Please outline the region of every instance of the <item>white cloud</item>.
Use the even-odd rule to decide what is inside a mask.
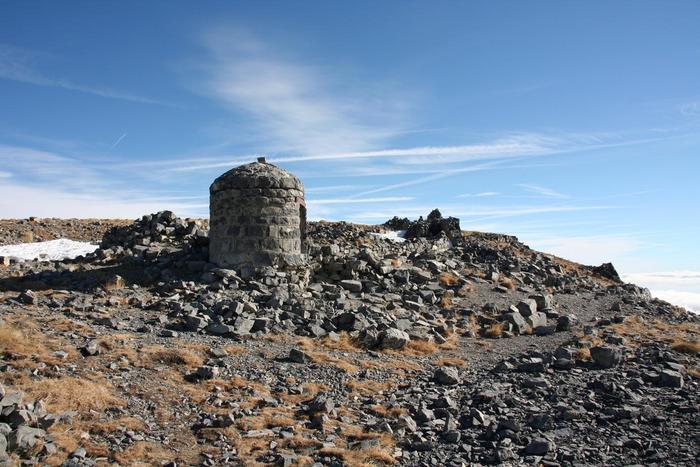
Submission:
[[[665,300],[672,304],[684,307],[696,313],[700,313],[700,271],[669,271],[665,272],[629,273],[621,275],[623,280],[648,288],[655,297]]]
[[[664,300],[674,305],[683,307],[692,312],[700,315],[700,292],[691,292],[674,290],[660,289],[650,289],[652,295],[662,300]]]
[[[12,173],[5,171],[0,171],[0,178],[8,178],[12,177]]]
[[[201,215],[208,205],[179,203],[168,200],[147,200],[143,201],[126,199],[100,194],[75,193],[58,189],[33,187],[10,184],[0,184],[0,218],[24,218],[32,216],[43,217],[82,218],[137,218],[144,214],[167,209],[175,211],[178,215]]]
[[[518,184],[517,186],[527,191],[540,195],[544,197],[559,198],[569,198],[569,196],[548,188],[533,184]]]
[[[97,171],[89,167],[84,161],[54,153],[30,148],[4,145],[0,144],[0,166],[10,169],[18,179],[39,181],[50,184],[54,187],[58,185],[69,185],[74,188],[87,187],[99,188],[100,184],[96,181],[98,177]]]
[[[334,185],[330,186],[323,186],[319,187],[305,188],[305,194],[316,193],[323,193],[341,191],[352,191],[369,188],[367,185]]]
[[[480,192],[478,193],[468,193],[457,195],[457,198],[482,197],[490,197],[497,196],[500,194],[497,192]]]
[[[638,281],[648,283],[653,283],[656,285],[663,284],[667,285],[672,284],[681,284],[693,286],[700,288],[700,271],[670,271],[666,272],[628,273],[624,275],[625,279],[633,282]]]
[[[29,62],[38,55],[30,51],[0,43],[0,78],[45,87],[53,87],[95,95],[102,97],[142,103],[169,105],[165,102],[104,87],[93,86],[78,84],[67,80],[50,78],[42,74],[29,66]]]
[[[341,198],[329,199],[309,200],[306,202],[310,205],[335,204],[351,204],[374,203],[405,201],[410,201],[414,199],[413,197],[390,197],[368,198]]]
[[[454,216],[460,218],[463,229],[467,228],[470,223],[474,223],[489,219],[503,218],[530,215],[608,209],[613,208],[609,206],[504,206],[497,207],[489,206],[470,206],[466,208],[460,205],[442,205],[440,210],[444,216]],[[394,216],[413,218],[424,216],[436,206],[424,206],[386,206],[382,211],[365,211],[353,214],[351,220],[386,220]]]
[[[370,148],[401,131],[397,123],[401,118],[396,109],[402,106],[399,100],[376,94],[368,89],[360,90],[365,94],[359,97],[356,89],[337,89],[330,70],[287,58],[281,58],[281,54],[272,52],[269,46],[251,35],[236,29],[218,29],[205,35],[204,40],[209,62],[202,67],[206,74],[203,90],[232,109],[252,117],[256,134],[269,146],[306,153],[328,153],[343,148],[364,150]]]
[[[95,217],[99,218],[120,217],[134,217],[164,209],[178,210],[181,214],[200,215],[206,214],[208,204],[203,204],[200,196],[176,194],[172,196],[166,196],[158,190],[159,186],[143,182],[151,176],[151,172],[117,171],[102,164],[97,160],[89,161],[56,153],[21,147],[0,145],[0,166],[10,168],[12,177],[0,179],[0,218],[21,218],[30,216],[49,217]],[[140,184],[149,188],[141,190],[133,190]]]
[[[543,238],[538,237],[530,238],[526,235],[520,239],[533,248],[571,260],[590,265],[596,265],[614,260],[643,247],[645,243],[637,237],[621,235],[562,236]]]

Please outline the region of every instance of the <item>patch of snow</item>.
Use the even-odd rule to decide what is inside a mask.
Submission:
[[[24,260],[33,260],[48,261],[55,260],[70,259],[93,252],[98,248],[98,245],[90,243],[61,238],[61,239],[39,242],[0,246],[0,256],[12,257]]]
[[[404,242],[406,239],[402,236],[407,232],[404,230],[400,230],[398,231],[390,231],[379,233],[372,233],[374,236],[396,242]]]

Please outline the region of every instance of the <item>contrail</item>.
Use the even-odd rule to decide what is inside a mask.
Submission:
[[[110,148],[109,151],[112,151],[127,135],[127,133],[123,133],[113,144]]]

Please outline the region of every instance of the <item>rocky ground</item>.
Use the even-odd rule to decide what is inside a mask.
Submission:
[[[120,219],[84,219],[31,218],[18,220],[12,219],[0,219],[0,246],[21,243],[27,243],[67,238],[82,241],[100,241],[103,235],[111,228],[118,225],[129,225],[131,221]]]
[[[510,236],[460,231],[458,221],[433,213],[424,221],[393,219],[384,226],[361,226],[344,223],[309,223],[309,266],[294,270],[235,271],[220,269],[207,262],[207,226],[205,221],[180,219],[165,211],[130,223],[117,222],[79,227],[80,221],[57,222],[46,235],[101,241],[101,249],[87,257],[57,262],[17,262],[7,257],[0,265],[0,453],[7,465],[310,465],[325,466],[358,465],[696,465],[700,459],[699,440],[700,323],[697,317],[650,296],[647,290],[620,282],[612,266],[587,267],[532,250]],[[390,229],[407,231],[403,243],[377,235]],[[26,228],[25,221],[3,221],[3,229]]]

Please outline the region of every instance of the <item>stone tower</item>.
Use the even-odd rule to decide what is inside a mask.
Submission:
[[[267,162],[263,156],[255,162],[237,167],[218,177],[210,187],[210,244],[209,249],[210,261],[222,267],[236,269],[247,267],[257,268],[268,266],[297,266],[303,264],[303,258],[306,229],[306,211],[303,185],[297,177]]]

